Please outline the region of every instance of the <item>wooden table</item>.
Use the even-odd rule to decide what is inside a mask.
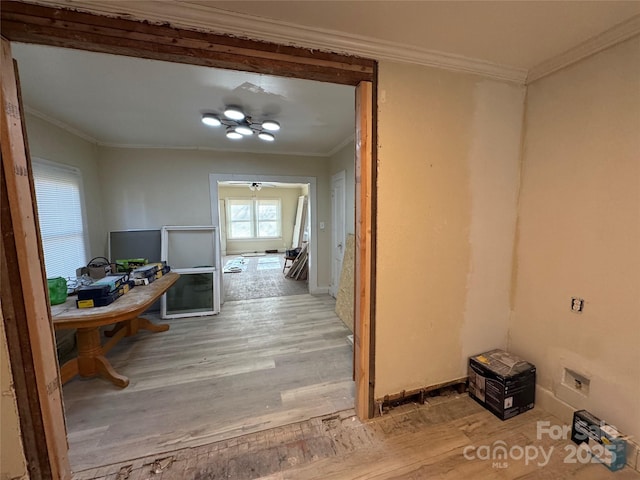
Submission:
[[[105,356],[123,337],[135,335],[141,329],[162,333],[170,328],[167,324],[155,324],[139,316],[171,287],[179,279],[179,274],[170,272],[147,286],[137,286],[108,306],[83,309],[77,309],[75,303],[76,297],[69,298],[65,303],[51,307],[53,325],[56,330],[77,328],[77,338],[78,356],[62,365],[60,371],[63,385],[77,375],[85,378],[100,375],[123,389],[130,383],[128,378],[117,373]],[[111,339],[102,345],[100,336],[100,327],[115,324],[114,330],[104,333]]]

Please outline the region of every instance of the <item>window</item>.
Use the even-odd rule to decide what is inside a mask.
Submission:
[[[236,240],[241,239],[258,239],[279,238],[281,235],[281,203],[280,199],[248,199],[227,199],[228,238]]]
[[[39,221],[44,253],[46,274],[48,278],[57,277],[75,277],[76,268],[87,264],[87,237],[84,220],[82,200],[82,181],[80,171],[74,168],[41,161],[33,161],[34,181]]]

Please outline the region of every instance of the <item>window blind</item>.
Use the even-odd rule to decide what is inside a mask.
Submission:
[[[82,180],[80,171],[74,168],[40,161],[33,161],[34,181],[39,221],[44,253],[46,274],[48,278],[57,277],[75,277],[77,268],[87,264],[87,235],[84,220],[82,198]]]

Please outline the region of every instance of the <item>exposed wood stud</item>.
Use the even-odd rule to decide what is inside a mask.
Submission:
[[[453,390],[462,395],[466,390],[467,377],[463,377],[455,380],[408,391],[404,390],[396,394],[390,395],[386,395],[381,399],[377,399],[376,402],[381,402],[384,408],[391,408],[405,403],[416,402],[423,404],[428,401],[427,398],[442,395]]]
[[[356,394],[356,414],[362,419],[374,417],[374,404],[372,392],[373,382],[369,367],[373,348],[371,342],[371,320],[372,246],[372,229],[371,225],[372,209],[372,171],[375,167],[372,163],[372,119],[373,101],[372,96],[373,86],[371,82],[361,82],[356,89],[356,186],[356,254],[355,302],[354,342]]]
[[[36,418],[35,423],[42,422],[46,450],[39,449],[37,454],[41,469],[49,471],[53,478],[68,479],[71,474],[68,461],[66,434],[62,406],[62,398],[54,343],[43,263],[41,257],[40,235],[33,191],[33,181],[31,177],[31,164],[27,150],[16,74],[8,40],[2,37],[1,86],[1,104],[2,110],[1,145],[3,176],[3,189],[6,188],[8,217],[3,216],[3,230],[13,231],[10,248],[5,249],[5,255],[15,255],[12,261],[17,270],[8,270],[16,314],[21,316],[27,327],[31,356],[27,363],[32,362],[36,387],[30,394],[36,395],[39,408],[31,411]],[[21,400],[36,402],[35,398]]]
[[[2,14],[2,32],[13,41],[33,42],[55,46],[82,49],[99,52],[132,56],[220,68],[225,68],[351,85],[357,85],[361,80],[372,80],[375,61],[357,57],[241,39],[222,35],[182,29],[125,19],[95,15],[71,10],[8,1],[3,3]]]

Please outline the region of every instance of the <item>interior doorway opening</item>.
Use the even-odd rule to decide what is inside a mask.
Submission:
[[[3,20],[15,14],[21,15],[20,29],[3,28],[3,34],[11,41],[24,41],[55,45],[64,44],[73,48],[138,56],[144,58],[167,59],[175,62],[230,67],[229,56],[218,60],[219,54],[209,48],[213,44],[227,45],[239,70],[245,70],[249,64],[254,71],[277,72],[283,75],[359,86],[356,102],[357,118],[356,148],[357,194],[356,230],[363,233],[358,235],[356,269],[356,287],[359,299],[356,305],[356,341],[355,346],[356,412],[363,419],[373,414],[373,315],[375,215],[375,91],[376,65],[372,60],[348,58],[333,54],[290,48],[276,60],[263,56],[264,49],[279,50],[274,46],[260,44],[261,48],[252,50],[253,42],[197,33],[188,49],[178,45],[167,46],[166,39],[177,39],[183,34],[189,36],[189,32],[175,29],[166,25],[145,25],[146,39],[135,45],[113,45],[113,33],[106,35],[99,28],[102,17],[92,14],[39,6],[36,13],[20,3],[3,8]],[[25,379],[15,391],[20,404],[24,405],[41,400],[40,410],[34,411],[20,410],[20,416],[25,444],[36,445],[28,453],[30,465],[43,465],[57,478],[67,478],[69,473],[61,405],[57,395],[51,395],[51,387],[56,382],[46,364],[53,352],[48,334],[36,340],[41,343],[41,356],[32,359],[30,348],[14,342],[14,332],[10,332],[9,346],[10,352],[22,351],[33,364],[36,375]],[[2,75],[3,91],[8,93],[13,109],[4,109],[3,136],[3,161],[5,173],[11,177],[9,199],[16,199],[14,180],[18,180],[17,188],[28,198],[29,186],[17,177],[29,171],[29,159],[18,124],[6,116],[15,116],[17,105],[15,76],[9,59]],[[26,308],[24,319],[33,331],[43,330],[40,324],[44,317],[33,313],[41,311],[45,285],[32,275],[36,270],[26,266],[8,273],[12,284],[26,284],[37,294],[38,305]],[[11,205],[10,225],[18,230],[33,228],[33,216],[27,212],[27,206]],[[112,29],[122,30],[123,34],[138,31],[139,22],[115,17],[109,20]],[[58,19],[60,28],[35,35],[28,25],[41,23],[41,18]],[[40,258],[42,254],[34,244],[20,245],[19,249],[26,249],[23,256],[17,258],[18,264],[26,258]],[[77,25],[95,25],[97,29],[91,39],[77,31]],[[15,371],[21,369],[22,361],[12,354],[10,358]],[[317,68],[317,59],[310,57],[322,57],[328,66]],[[10,55],[9,43],[3,41],[3,48]],[[41,425],[37,432],[32,425]]]
[[[295,295],[309,293],[307,281],[309,272],[308,251],[311,229],[308,212],[310,206],[309,197],[309,184],[302,184],[275,182],[262,182],[226,181],[218,184],[218,208],[220,223],[220,238],[222,262],[222,302]]]

